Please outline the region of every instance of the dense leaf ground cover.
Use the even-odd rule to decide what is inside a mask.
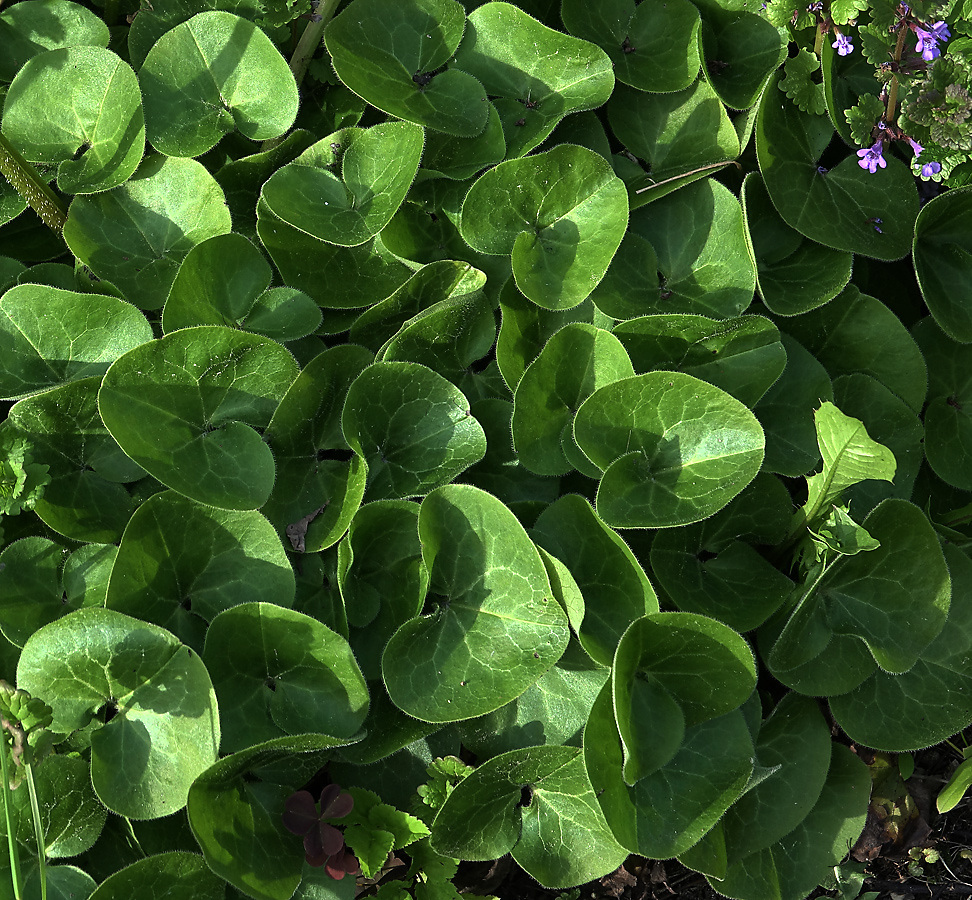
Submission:
[[[0,8],[0,633],[3,834],[0,897],[195,898],[440,900],[475,895],[661,892],[667,872],[636,860],[665,860],[686,886],[744,900],[799,900],[823,888],[856,897],[868,862],[897,850],[910,877],[966,866],[967,858],[918,824],[962,812],[972,770],[962,733],[972,722],[972,79],[970,1],[790,0],[518,0],[140,0],[23,0]]]

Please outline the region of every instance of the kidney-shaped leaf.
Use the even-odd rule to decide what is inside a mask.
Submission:
[[[107,722],[91,734],[91,777],[96,792],[105,806],[118,815],[141,819],[165,816],[185,806],[190,784],[216,759],[220,732],[215,693],[202,660],[166,630],[107,609],[81,609],[36,631],[24,646],[17,667],[17,685],[46,700],[53,708],[52,730],[65,735],[98,720]]]
[[[235,752],[258,742],[309,731],[344,738],[356,732],[368,713],[369,697],[366,682],[346,640],[310,616],[267,603],[245,603],[224,611],[214,619],[207,633],[203,657],[209,669],[220,706],[224,752]]]
[[[615,870],[628,852],[619,846],[602,815],[584,766],[582,751],[575,747],[547,746],[514,750],[492,758],[471,773],[452,791],[433,823],[433,848],[442,855],[474,860],[489,860],[511,852],[514,859],[546,888],[563,888],[588,881]]]
[[[429,570],[430,614],[411,619],[392,636],[383,654],[382,666],[386,687],[393,702],[411,716],[430,722],[449,722],[487,714],[520,695],[558,660],[566,647],[569,635],[566,616],[554,598],[538,551],[512,513],[495,497],[469,485],[451,485],[434,490],[422,503],[418,522],[423,558]]]
[[[623,238],[627,223],[628,206],[626,189],[603,156],[577,145],[561,145],[547,152],[499,164],[476,181],[463,202],[460,230],[464,239],[478,252],[497,255],[512,254],[513,275],[521,292],[540,306],[550,309],[567,309],[584,301],[604,275]]]
[[[262,187],[260,204],[282,221],[321,241],[344,247],[351,247],[365,243],[386,226],[401,204],[417,172],[423,148],[423,130],[412,123],[391,121],[366,129],[346,128],[311,146],[296,161],[276,171]],[[331,168],[338,168],[340,175]]]
[[[752,692],[756,682],[755,658],[746,641],[726,625],[699,615],[677,612],[656,612],[638,619],[626,630],[617,647],[612,668],[612,686],[615,714],[624,749],[623,778],[631,786],[660,769],[674,758],[684,738],[685,729],[725,714],[740,706]]]
[[[137,168],[144,150],[145,132],[138,81],[132,69],[112,51],[98,47],[78,46],[41,53],[25,64],[11,84],[5,99],[3,122],[4,135],[30,162],[57,164],[57,185],[60,190],[72,194],[92,193],[107,190],[125,182]]]
[[[202,855],[181,851],[172,851],[151,855],[113,873],[90,896],[87,900],[124,900],[136,896],[146,900],[164,900],[176,890],[181,900],[223,900],[226,884],[208,868]]]
[[[151,328],[142,314],[130,304],[120,299],[99,294],[82,294],[36,284],[23,284],[12,288],[0,297],[0,396],[8,401],[46,390],[61,383],[92,376],[102,376],[112,362],[127,351],[152,339]]]
[[[446,484],[486,454],[486,440],[482,428],[470,412],[467,399],[454,385],[437,373],[419,364],[403,362],[379,362],[365,369],[352,384],[348,392],[342,420],[344,435],[350,447],[368,462],[368,499],[402,498],[426,494],[434,488]]]
[[[394,117],[452,135],[470,138],[481,134],[486,126],[489,107],[483,86],[473,77],[455,68],[446,68],[461,40],[465,26],[465,10],[456,0],[355,0],[327,25],[324,37],[335,70],[341,81],[370,104]]]
[[[149,52],[139,72],[149,141],[157,150],[170,156],[196,157],[211,149],[223,136],[237,129],[245,137],[260,142],[286,133],[295,120],[298,104],[297,86],[291,70],[268,36],[252,22],[221,10],[203,11],[166,32]]]
[[[653,372],[617,381],[596,391],[580,407],[574,421],[574,435],[579,447],[604,472],[597,494],[597,512],[612,527],[668,527],[700,521],[722,508],[754,478],[763,460],[764,438],[762,429],[752,413],[737,400],[713,386],[689,375],[675,372]]]
[[[125,452],[164,484],[200,502],[226,509],[257,509],[267,501],[274,483],[273,455],[255,429],[266,426],[278,402],[297,375],[296,361],[284,347],[266,338],[217,325],[179,330],[128,352],[107,371],[99,395],[99,406],[105,425]]]
[[[293,604],[296,579],[278,536],[271,525],[259,512],[216,509],[189,499],[169,490],[149,498],[138,507],[125,529],[111,573],[105,606],[166,628],[200,654],[207,623],[220,612],[238,604],[268,599],[284,607]]]

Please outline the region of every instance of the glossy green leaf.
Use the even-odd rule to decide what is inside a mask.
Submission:
[[[696,315],[673,314],[640,317],[619,323],[613,332],[628,352],[636,371],[642,373],[663,369],[685,372],[720,388],[746,405],[752,408],[780,376],[786,364],[786,355],[777,328],[767,319],[752,315],[719,321]]]
[[[248,896],[262,900],[290,900],[301,881],[304,853],[301,838],[286,830],[282,821],[285,800],[327,762],[335,748],[354,741],[324,735],[302,734],[260,743],[216,761],[195,780],[189,793],[187,808],[191,828],[210,870]]]
[[[963,490],[972,490],[972,422],[968,412],[972,407],[972,353],[967,345],[961,345],[952,340],[928,317],[919,322],[913,332],[928,365],[929,381],[929,401],[924,412],[925,440],[925,454],[932,471],[945,482]]]
[[[612,527],[669,527],[701,520],[722,508],[752,480],[763,461],[764,433],[752,413],[738,401],[717,388],[681,372],[654,372],[618,381],[597,390],[580,407],[574,421],[574,437],[579,447],[604,473],[598,489],[597,514]]]
[[[145,471],[125,455],[102,423],[97,406],[97,394],[102,378],[94,376],[76,380],[20,401],[10,411],[7,422],[18,432],[26,437],[36,453],[44,459],[52,479],[34,508],[39,517],[51,528],[69,538],[97,543],[116,542],[135,508],[135,502],[124,485],[144,477]]]
[[[39,0],[29,4],[8,6],[0,16],[0,45],[7,51],[0,61],[0,81],[11,82],[20,68],[33,57],[45,51],[71,46],[106,47],[110,39],[107,25],[89,9],[68,0]]]
[[[633,222],[640,222],[641,218],[636,212],[604,277],[591,294],[591,298],[599,311],[615,319],[629,319],[653,313],[662,302],[659,270],[657,256],[650,242],[635,230]]]
[[[570,621],[585,651],[601,665],[611,665],[618,642],[632,622],[659,610],[657,597],[641,566],[623,540],[600,520],[586,499],[567,493],[543,511],[531,532],[534,541],[567,568],[581,594],[580,603],[573,611],[568,607]]]
[[[309,730],[342,738],[354,734],[367,716],[369,698],[366,683],[346,641],[312,617],[268,603],[251,602],[229,608],[214,618],[207,633],[203,659],[211,673],[221,712],[223,752],[235,752],[256,743]]]
[[[456,0],[355,0],[325,29],[325,42],[338,77],[353,91],[372,105],[394,117],[452,135],[469,138],[479,136],[486,126],[489,107],[483,86],[476,78],[457,68],[443,68],[450,62],[462,38],[465,26],[465,11]]]
[[[826,246],[882,260],[897,260],[909,252],[918,205],[915,181],[909,169],[890,154],[885,166],[872,173],[860,167],[858,157],[852,154],[828,171],[821,173],[818,168],[821,157],[833,137],[833,127],[828,118],[805,113],[778,91],[771,82],[762,99],[756,125],[756,148],[763,181],[774,206],[787,224],[805,236]]]
[[[403,498],[425,494],[455,478],[458,474],[483,457],[486,450],[485,436],[480,425],[471,414],[465,397],[457,388],[440,375],[422,365],[403,362],[379,362],[365,369],[349,388],[342,418],[344,436],[351,448],[368,462],[368,499]]]
[[[523,10],[504,2],[487,2],[469,14],[464,37],[455,55],[454,66],[478,80],[489,96],[498,98],[494,102],[503,123],[508,159],[524,156],[545,139],[564,116],[577,111],[597,108],[607,101],[615,84],[610,58],[596,45],[564,34],[542,24]]]
[[[77,602],[65,606],[61,583],[61,572],[68,553],[67,549],[44,537],[29,536],[7,545],[0,554],[0,610],[2,614],[2,634],[8,641],[21,648],[35,631],[80,606]]]
[[[162,483],[198,501],[225,509],[257,509],[266,502],[274,483],[273,455],[256,430],[266,425],[283,394],[298,374],[294,358],[280,345],[268,339],[219,326],[204,326],[192,329],[184,329],[149,342],[121,357],[106,374],[99,395],[99,407],[106,427],[125,452]]]
[[[912,668],[901,675],[877,671],[853,691],[830,699],[831,710],[839,724],[855,740],[885,750],[898,752],[923,748],[941,741],[963,729],[972,721],[969,662],[972,652],[972,592],[972,561],[952,544],[945,544],[944,552],[952,584],[951,600],[945,625]]]
[[[513,443],[522,464],[531,472],[549,475],[563,474],[576,467],[588,475],[597,476],[599,472],[575,445],[572,432],[573,416],[580,404],[598,388],[635,373],[622,343],[608,332],[583,323],[571,323],[550,338],[540,355],[527,368],[515,391],[512,424]]]
[[[615,77],[623,83],[643,91],[658,93],[677,91],[689,87],[698,75],[700,62],[698,43],[700,21],[698,8],[684,0],[662,4],[649,3],[636,6],[633,0],[614,0],[593,4],[578,0],[563,0],[561,12],[565,27],[573,35],[594,42],[607,52],[614,66]]]
[[[630,852],[656,859],[666,859],[682,853],[695,844],[714,826],[729,807],[743,792],[753,771],[754,761],[753,743],[742,713],[737,710],[687,729],[681,748],[669,764],[630,787],[622,779],[623,754],[613,710],[610,687],[606,684],[592,710],[584,736],[584,751],[587,770],[608,824],[618,841]]]
[[[241,328],[281,341],[294,340],[314,332],[321,323],[321,312],[315,303],[301,292],[286,288],[270,288],[272,272],[263,255],[242,235],[230,233],[213,237],[193,247],[182,262],[166,301],[162,318],[163,331],[167,333],[182,328],[204,325],[222,325]]]
[[[139,71],[148,139],[156,149],[169,156],[196,157],[213,147],[223,136],[237,130],[250,140],[267,140],[281,135],[293,125],[298,107],[297,85],[288,65],[269,38],[251,22],[222,10],[203,11],[163,34],[148,53]]]
[[[502,161],[506,155],[506,146],[502,123],[493,103],[488,103],[488,117],[485,129],[481,135],[468,138],[432,131],[427,132],[419,177],[442,177],[462,181],[472,177],[487,167]]]
[[[612,670],[612,691],[615,715],[624,751],[623,778],[626,785],[634,785],[672,761],[683,741],[686,729],[721,716],[740,706],[752,692],[756,683],[755,659],[744,639],[727,626],[702,616],[679,612],[657,612],[636,620],[623,634],[614,655]]]
[[[821,362],[832,377],[859,372],[873,377],[900,397],[916,412],[920,411],[925,399],[927,387],[926,364],[919,349],[898,318],[886,305],[875,298],[862,293],[853,285],[848,285],[834,301],[801,316],[787,319],[783,327]]]
[[[95,196],[76,198],[71,204],[62,235],[71,251],[98,276],[112,283],[141,308],[152,310],[162,306],[182,260],[193,246],[208,238],[231,231],[231,221],[222,190],[201,164],[194,160],[148,156],[125,184]]]
[[[951,589],[948,570],[933,528],[919,508],[903,500],[889,499],[880,504],[863,520],[863,526],[881,545],[872,551],[839,558],[815,584],[807,586],[768,657],[770,668],[786,683],[785,672],[809,662],[822,652],[834,635],[858,638],[865,643],[875,661],[885,671],[898,674],[909,670],[945,625]]]
[[[964,343],[972,343],[972,231],[967,224],[972,212],[972,189],[966,187],[940,195],[923,207],[915,224],[914,251],[914,265],[923,296],[932,316],[945,333],[954,340]]]
[[[321,241],[344,247],[352,247],[365,243],[385,227],[401,204],[417,172],[423,148],[423,129],[407,122],[389,122],[366,129],[350,128],[344,129],[313,145],[292,163],[278,170],[263,186],[260,197],[260,206],[281,221]]]
[[[705,167],[735,159],[740,153],[739,140],[724,107],[711,87],[703,80],[677,92],[662,94],[649,94],[626,87],[615,89],[608,106],[608,116],[615,135],[630,152],[647,163],[649,174],[640,179],[636,187],[649,186],[688,175],[699,177]]]
[[[386,687],[393,702],[408,714],[426,721],[449,722],[489,713],[523,693],[561,656],[568,642],[567,618],[552,595],[544,566],[532,542],[511,512],[492,496],[471,486],[454,485],[436,489],[423,501],[418,520],[423,559],[429,571],[430,613],[407,622],[392,636],[383,654],[382,667]]]
[[[0,299],[0,394],[7,400],[22,398],[74,380],[103,375],[111,363],[127,351],[151,339],[151,328],[143,316],[129,304],[113,297],[80,294],[40,285],[23,284],[10,289]]]
[[[241,603],[251,603],[268,597],[281,606],[292,606],[295,592],[294,574],[274,528],[256,511],[219,510],[194,501],[168,490],[150,497],[139,506],[124,532],[111,574],[105,606],[163,627],[201,654],[206,625],[220,612]]]
[[[758,173],[750,173],[745,178],[742,191],[742,203],[757,269],[757,289],[768,310],[780,316],[799,315],[824,304],[841,292],[850,279],[853,257],[851,253],[825,246],[804,236],[786,224],[774,207]]]
[[[546,888],[559,888],[588,881],[614,870],[624,859],[627,851],[618,845],[604,819],[585,769],[581,749],[564,747],[532,747],[503,754],[482,764],[453,790],[433,822],[432,845],[436,852],[464,859],[492,859],[510,852],[514,859]]]
[[[46,699],[54,711],[53,731],[65,734],[105,718],[110,719],[91,733],[91,779],[100,800],[112,811],[131,818],[158,818],[182,808],[193,780],[216,760],[220,729],[215,696],[208,674],[199,657],[163,629],[107,609],[81,609],[38,630],[25,645],[18,664],[18,686]]]
[[[174,851],[150,856],[118,871],[104,881],[90,897],[94,900],[123,900],[137,895],[148,900],[162,900],[174,891],[187,900],[222,900],[225,894],[225,884],[207,866],[202,855],[180,851]]]
[[[787,363],[782,375],[760,400],[754,411],[758,418],[766,436],[766,455],[763,467],[765,471],[793,477],[805,474],[812,469],[820,458],[814,422],[814,413],[822,401],[832,401],[834,394],[830,377],[817,359],[787,333],[779,335],[787,355]]]
[[[588,149],[572,145],[563,145],[525,159],[510,160],[491,169],[473,184],[463,203],[460,229],[464,239],[478,252],[497,255],[511,254],[516,287],[535,303],[549,309],[567,309],[582,302],[602,278],[624,235],[628,211],[626,190],[604,158]]]
[[[755,286],[756,270],[746,238],[745,224],[739,202],[729,191],[713,179],[706,179],[687,186],[652,203],[650,207],[637,210],[631,216],[631,230],[649,242],[657,255],[658,285],[651,313],[696,313],[722,319],[740,315],[751,303]]]
[[[794,586],[790,578],[771,564],[753,545],[776,545],[785,538],[792,516],[792,502],[781,481],[761,472],[726,508],[700,523],[661,531],[653,538],[651,549],[651,569],[661,588],[680,610],[713,617],[743,634],[759,626],[785,602]]]
[[[145,132],[138,80],[130,67],[114,53],[97,46],[76,46],[39,53],[25,64],[11,84],[4,101],[3,128],[5,136],[29,162],[57,165],[57,187],[65,193],[84,194],[104,191],[122,184],[136,171],[144,150]]]
[[[356,345],[335,346],[320,354],[307,364],[282,399],[265,431],[265,438],[274,457],[277,473],[273,491],[263,510],[283,538],[288,538],[291,548],[299,552],[316,552],[337,542],[344,533],[364,494],[367,468],[360,456],[351,453],[341,430],[341,414],[349,386],[357,376],[373,360],[370,352]]]

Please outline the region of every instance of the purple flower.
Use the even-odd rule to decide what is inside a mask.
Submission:
[[[916,158],[920,155],[924,148],[914,140],[911,138],[907,138],[908,142],[912,148],[914,152]]]
[[[951,36],[947,25],[943,20],[933,24],[930,30],[919,27],[914,27],[918,40],[916,49],[925,61],[931,61],[940,56],[940,51],[937,45],[939,41],[947,42]]]
[[[878,166],[885,168],[887,164],[883,156],[883,146],[882,142],[878,141],[870,148],[857,151],[857,155],[861,157],[858,164],[863,168],[867,169],[872,174],[876,172]]]
[[[809,12],[823,12],[823,4],[822,0],[816,0],[807,7]]]
[[[854,48],[849,37],[843,34],[838,33],[836,41],[832,43],[832,47],[837,50],[838,54],[841,56],[845,56],[851,54]]]
[[[922,176],[928,178],[940,172],[942,167],[940,163],[936,161],[932,161],[923,165],[921,171]]]

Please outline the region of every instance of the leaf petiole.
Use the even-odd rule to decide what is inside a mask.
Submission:
[[[6,728],[2,730],[2,745],[0,745],[0,774],[2,774],[2,784],[5,824],[8,842],[8,850],[11,867],[11,875],[14,891],[15,900],[21,900],[23,895],[22,886],[22,877],[19,862],[19,854],[16,841],[11,813],[11,806],[7,752]]]
[[[37,214],[47,226],[60,235],[67,217],[67,212],[60,200],[49,186],[40,176],[34,166],[25,160],[0,132],[0,172]]]

